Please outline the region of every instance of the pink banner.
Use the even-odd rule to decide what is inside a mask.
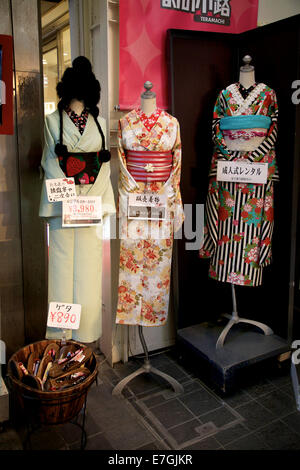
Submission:
[[[165,55],[166,45],[166,34],[168,29],[178,29],[208,31],[227,33],[239,33],[257,27],[258,0],[120,0],[120,57],[119,104],[121,110],[129,110],[139,105],[141,93],[144,89],[143,84],[148,80],[153,83],[153,89],[156,93],[158,107],[168,110],[167,95],[167,67]]]

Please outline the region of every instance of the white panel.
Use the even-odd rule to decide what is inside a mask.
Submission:
[[[300,14],[300,0],[259,0],[258,21],[258,26],[262,26],[294,15]]]

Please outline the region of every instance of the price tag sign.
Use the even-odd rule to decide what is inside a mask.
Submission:
[[[72,198],[76,197],[75,182],[73,176],[72,178],[68,178],[50,179],[46,180],[47,197],[49,202],[55,202],[68,200]]]
[[[65,329],[78,329],[80,324],[81,306],[80,304],[72,304],[56,302],[50,302],[49,307],[47,323],[47,326],[56,328]]]
[[[219,160],[217,167],[217,181],[226,181],[239,183],[243,183],[264,184],[267,182],[268,170],[268,163],[251,162],[237,161],[228,161]]]
[[[69,227],[88,226],[97,225],[102,223],[102,207],[101,196],[90,197],[88,196],[80,196],[63,202],[63,210],[62,227]]]
[[[167,200],[165,195],[159,195],[155,193],[141,193],[137,194],[129,194],[128,205],[128,219],[151,220],[166,220]]]

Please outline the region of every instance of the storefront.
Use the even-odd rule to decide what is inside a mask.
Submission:
[[[61,264],[49,271],[49,254],[54,239],[49,214],[39,217],[41,193],[45,170],[41,162],[47,134],[43,134],[44,119],[55,111],[59,101],[55,87],[77,56],[85,56],[90,60],[96,78],[101,84],[100,114],[106,121],[106,148],[111,151],[110,171],[111,196],[118,210],[108,209],[103,221],[101,258],[102,284],[97,301],[100,305],[101,334],[79,338],[84,343],[95,341],[110,367],[143,353],[145,344],[149,352],[176,348],[179,355],[211,368],[218,387],[224,378],[219,351],[215,357],[211,344],[204,346],[208,330],[213,339],[227,326],[219,320],[222,314],[229,314],[234,331],[238,316],[246,319],[240,335],[253,322],[263,323],[265,336],[276,337],[277,342],[260,351],[255,338],[246,338],[250,356],[233,360],[232,375],[239,368],[267,359],[290,360],[290,346],[300,335],[298,315],[300,309],[299,185],[299,4],[296,0],[214,1],[96,0],[43,1],[33,0],[2,0],[0,7],[0,34],[12,37],[13,83],[12,105],[13,133],[0,132],[0,177],[2,198],[0,224],[0,338],[5,342],[8,358],[24,345],[45,339],[49,301],[76,303],[69,299],[47,297],[49,285],[61,284]],[[121,235],[123,202],[118,200],[120,195],[126,199],[129,195],[155,193],[163,197],[174,192],[174,200],[167,196],[166,210],[173,214],[172,223],[179,230],[153,244],[126,243]],[[259,142],[255,163],[268,165],[266,180],[227,180],[226,185],[220,185],[210,159],[226,155],[230,165],[257,148],[237,150],[231,143],[242,138],[229,129],[220,137],[219,121],[230,115],[260,114],[270,120],[268,127],[251,124],[245,140]],[[152,101],[161,110],[154,124],[160,121],[163,145],[151,142],[124,148],[120,143],[129,143],[140,116],[133,111],[143,102]],[[147,179],[137,185],[132,175],[139,171],[134,151],[148,153],[155,160],[157,152],[174,161],[165,186],[155,186],[155,163],[147,159]],[[251,99],[233,86],[249,69],[253,78]],[[130,232],[160,223],[146,218],[146,222],[133,222],[125,228]],[[153,137],[153,122],[141,121]],[[170,128],[177,135],[169,146]],[[91,279],[91,299],[97,290]],[[219,145],[217,151],[211,141],[212,125],[215,145]],[[153,88],[143,87],[147,80],[152,82]],[[57,292],[67,292],[67,283]],[[223,335],[224,345],[231,334]],[[88,147],[80,152],[95,152]],[[64,270],[64,280],[70,271]],[[141,265],[144,272],[138,277]]]

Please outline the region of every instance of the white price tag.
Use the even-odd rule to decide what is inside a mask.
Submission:
[[[90,197],[88,196],[80,196],[67,201],[63,201],[63,212],[62,227],[71,227],[86,226],[97,225],[102,223],[102,207],[101,196]]]
[[[69,178],[50,179],[46,180],[47,197],[49,202],[55,202],[68,200],[76,196],[75,182],[73,177]]]
[[[226,181],[239,183],[243,183],[264,184],[267,182],[268,170],[268,163],[253,162],[237,161],[228,161],[219,160],[217,163],[217,181]]]
[[[50,302],[49,306],[47,324],[48,327],[51,327],[63,329],[78,329],[80,324],[81,306],[80,304],[73,304],[57,302]]]
[[[141,193],[137,194],[129,194],[128,203],[128,219],[151,220],[166,220],[167,200],[165,195],[159,195],[155,193]]]

